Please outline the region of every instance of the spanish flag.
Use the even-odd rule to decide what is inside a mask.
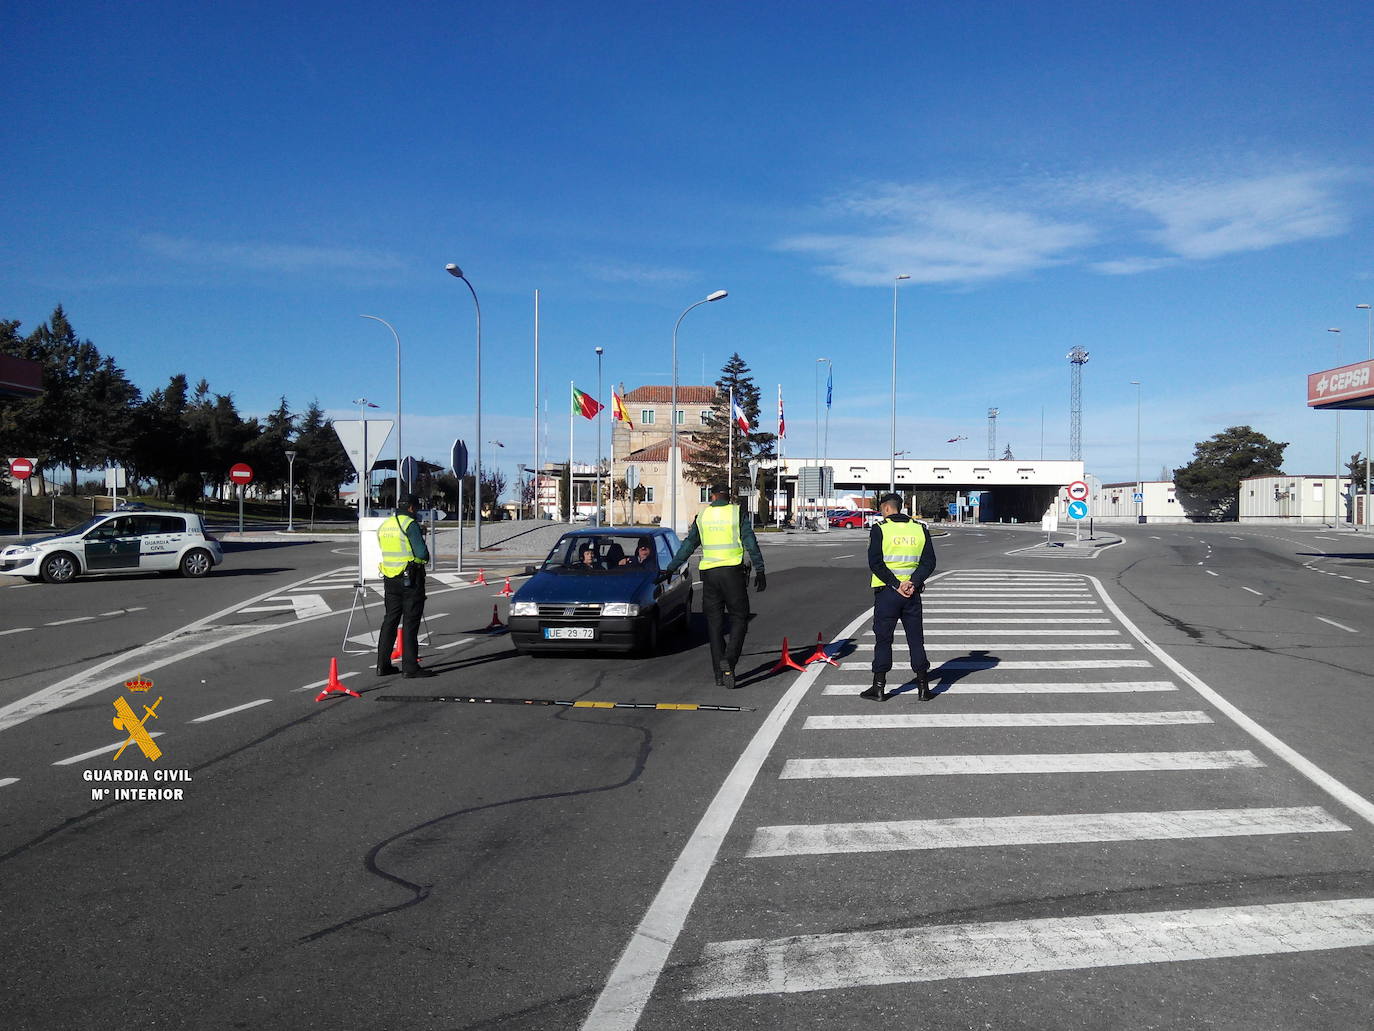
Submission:
[[[623,421],[631,429],[633,429],[633,424],[625,407],[623,398],[613,391],[612,394],[612,405],[613,421]]]

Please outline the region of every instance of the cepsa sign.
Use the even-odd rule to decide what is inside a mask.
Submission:
[[[1374,387],[1370,387],[1374,379],[1374,362],[1367,360],[1334,369],[1308,375],[1308,406],[1316,408],[1374,408]]]

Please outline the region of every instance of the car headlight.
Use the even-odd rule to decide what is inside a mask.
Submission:
[[[538,616],[538,607],[537,603],[531,602],[512,602],[509,609],[509,616]]]
[[[19,557],[35,554],[39,551],[36,547],[21,545],[15,545],[5,549],[0,554],[6,557]]]
[[[604,603],[602,606],[602,615],[607,616],[637,616],[639,613],[639,606],[634,603]]]

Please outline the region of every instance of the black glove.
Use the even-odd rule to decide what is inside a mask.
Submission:
[[[662,570],[657,573],[655,577],[655,584],[661,584],[666,582],[671,578],[672,574],[669,570]]]
[[[754,588],[757,593],[762,593],[766,591],[767,585],[766,576],[764,571],[761,569],[756,572],[754,580]]]

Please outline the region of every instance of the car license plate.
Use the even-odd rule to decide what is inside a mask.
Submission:
[[[544,638],[552,640],[563,639],[594,640],[596,635],[595,627],[545,627],[543,631]]]

